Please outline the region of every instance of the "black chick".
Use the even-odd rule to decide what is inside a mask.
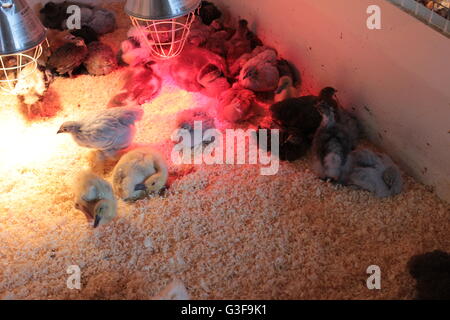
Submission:
[[[42,16],[42,21],[45,27],[52,29],[64,30],[63,23],[68,17],[69,15],[67,11],[68,4],[65,2],[61,4],[57,4],[51,1],[50,1],[39,11]]]
[[[292,162],[304,157],[307,153],[312,143],[298,130],[294,129],[280,129],[279,134],[279,156],[280,160]],[[259,131],[263,129],[260,127],[256,133],[256,138],[257,144],[259,148],[263,148],[267,151],[271,151],[271,144],[270,144],[272,129],[267,129],[267,137],[263,139]]]
[[[78,38],[72,36],[72,38],[67,39],[67,43],[62,46],[52,53],[47,63],[47,67],[49,70],[56,71],[60,75],[64,75],[68,73],[71,78],[74,70],[80,66],[84,61],[88,54],[88,49],[82,38]]]
[[[426,253],[425,254],[413,256],[408,263],[408,268],[412,277],[416,279],[416,299],[423,300],[450,300],[450,254],[436,249],[435,251]]]
[[[320,125],[322,118],[315,106],[318,101],[318,97],[310,95],[297,98],[292,98],[273,104],[270,109],[274,122],[283,128],[298,128],[304,135],[312,140],[312,137]]]
[[[89,45],[90,43],[98,41],[98,35],[91,27],[87,26],[84,26],[80,28],[82,29],[76,29],[72,31],[71,32],[72,35],[83,39],[86,45]]]
[[[222,16],[222,12],[212,3],[208,1],[202,1],[201,6],[199,11],[199,15],[201,19],[204,24],[209,26],[214,20],[218,19]]]

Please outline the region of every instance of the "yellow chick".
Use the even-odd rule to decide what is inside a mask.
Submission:
[[[136,201],[144,198],[151,194],[157,193],[164,188],[168,178],[168,172],[167,165],[164,159],[161,155],[150,148],[146,147],[142,147],[131,151],[122,157],[116,166],[113,172],[113,187],[116,194],[125,201],[130,202]]]
[[[284,76],[280,78],[277,90],[275,92],[275,97],[274,99],[275,103],[286,100],[292,98],[296,98],[300,95],[297,89],[293,84],[293,79],[289,76]]]
[[[85,214],[88,221],[94,221],[93,226],[95,228],[110,222],[117,216],[117,202],[114,196],[110,183],[104,180],[90,171],[84,171],[79,174],[76,181],[74,190],[75,196],[75,208],[81,211]]]

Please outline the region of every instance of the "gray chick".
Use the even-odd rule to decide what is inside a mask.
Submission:
[[[393,196],[401,193],[403,185],[402,177],[399,169],[387,155],[375,153],[366,149],[352,151],[351,155],[353,164],[351,172],[349,176],[348,183],[349,184],[370,192],[374,193],[377,197],[382,198]]]
[[[319,177],[324,180],[330,180],[336,183],[345,184],[348,173],[351,167],[351,161],[349,161],[349,154],[355,147],[356,142],[354,141],[346,128],[336,120],[336,110],[326,100],[322,99],[317,105],[318,110],[322,116],[322,122],[314,137],[313,142],[314,164],[313,166],[314,170]]]
[[[215,129],[215,124],[214,120],[211,116],[205,109],[201,108],[196,108],[194,109],[184,110],[177,115],[176,130],[176,135],[181,138],[183,147],[195,149],[201,146],[206,145],[214,141],[214,136],[210,134],[213,132],[209,129]],[[182,132],[189,133],[189,140]],[[197,128],[200,129],[197,133]]]
[[[61,75],[68,74],[72,78],[72,72],[82,64],[88,54],[88,49],[83,39],[72,35],[69,35],[66,37],[67,43],[57,49],[50,57],[47,63],[47,69],[54,71]]]
[[[135,135],[135,122],[142,119],[144,111],[140,108],[115,108],[102,111],[93,116],[88,117],[80,121],[76,121],[64,122],[57,133],[70,133],[77,144],[81,146],[98,150],[107,158],[115,157],[117,152],[130,146]]]

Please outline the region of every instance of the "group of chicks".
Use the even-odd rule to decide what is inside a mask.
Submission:
[[[280,129],[280,146],[279,155],[281,160],[294,161],[303,157],[312,148],[313,160],[312,167],[314,172],[320,179],[341,185],[350,186],[369,191],[381,198],[397,195],[402,191],[403,182],[400,170],[387,155],[374,152],[368,149],[358,147],[360,132],[359,125],[354,117],[345,111],[335,97],[337,91],[331,87],[325,87],[317,97],[312,95],[286,99],[272,105],[270,109],[272,117],[272,129]]]
[[[90,170],[84,171],[80,173],[75,184],[75,207],[84,213],[88,221],[93,221],[94,228],[107,223],[114,219],[117,214],[117,197],[126,202],[133,202],[159,192],[164,189],[168,178],[168,169],[165,160],[159,153],[148,147],[131,148],[136,131],[135,123],[142,119],[144,112],[142,108],[120,107],[103,110],[78,121],[63,122],[57,134],[70,133],[77,144],[83,147],[94,149],[98,161],[102,163],[109,160],[117,162],[112,173],[112,184]]]
[[[39,69],[35,70],[32,64],[18,71],[18,75],[10,75],[18,80],[15,85],[15,91],[21,103],[25,105],[30,117],[33,107],[37,106],[43,112],[41,102],[55,76],[67,76],[72,77],[74,73],[86,72],[91,75],[98,76],[109,74],[116,69],[118,65],[117,58],[110,46],[99,41],[99,36],[116,30],[116,19],[114,13],[106,9],[73,2],[55,3],[49,2],[40,10],[41,18],[45,26],[49,28],[47,36],[47,42],[43,44],[43,52],[37,61]],[[68,17],[67,6],[77,4],[81,9],[81,29],[68,30],[66,23]],[[18,61],[11,61],[12,65]]]
[[[357,148],[360,133],[358,122],[342,108],[335,97],[336,90],[330,87],[324,88],[318,96],[299,96],[299,91],[295,85],[295,73],[288,62],[280,58],[275,50],[264,46],[255,34],[248,29],[247,20],[240,20],[237,29],[226,26],[220,21],[221,13],[212,3],[204,2],[204,12],[193,26],[188,42],[190,43],[183,55],[176,59],[172,66],[172,75],[179,85],[187,90],[200,92],[218,98],[217,114],[223,119],[232,123],[247,121],[253,116],[252,112],[266,99],[275,101],[269,108],[272,121],[269,130],[276,129],[280,130],[280,143],[279,156],[281,160],[294,161],[304,157],[312,148],[313,156],[313,169],[319,178],[338,184],[357,187],[372,192],[378,197],[389,197],[401,192],[403,183],[399,169],[387,155],[377,153],[367,149]],[[195,113],[187,113],[191,121],[182,118],[179,122],[179,127],[193,131],[193,119],[203,120],[206,125],[204,132],[212,127],[208,114],[200,110]],[[269,149],[269,144],[257,135],[259,145]]]

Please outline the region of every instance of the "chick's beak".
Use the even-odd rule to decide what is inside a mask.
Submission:
[[[59,129],[57,133],[58,134],[60,134],[64,132],[62,129]]]
[[[96,215],[94,222],[93,227],[96,228],[98,227],[101,220],[101,217],[98,215]]]

